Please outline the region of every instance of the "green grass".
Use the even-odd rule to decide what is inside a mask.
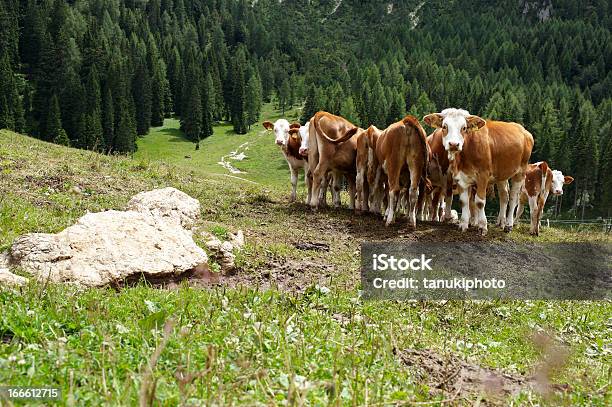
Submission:
[[[215,126],[215,134],[203,142],[199,151],[179,134],[177,121],[170,121],[139,140],[135,158],[108,157],[44,143],[15,133],[0,130],[0,251],[8,248],[16,236],[30,232],[55,232],[67,227],[86,212],[121,208],[138,191],[172,185],[199,199],[203,207],[198,228],[221,237],[242,228],[248,245],[236,259],[242,270],[215,288],[203,288],[183,283],[173,289],[157,289],[144,282],[124,290],[100,289],[80,290],[64,286],[45,286],[34,283],[20,289],[0,288],[0,385],[55,385],[63,388],[63,405],[137,405],[140,391],[147,383],[147,365],[164,336],[162,326],[168,321],[174,321],[151,377],[156,384],[156,405],[281,405],[369,405],[440,400],[453,395],[435,394],[397,355],[403,348],[432,349],[441,354],[454,353],[477,364],[529,376],[543,358],[531,339],[534,333],[545,332],[569,348],[568,365],[554,376],[554,382],[570,384],[569,390],[547,401],[529,393],[516,397],[515,404],[609,405],[612,400],[609,386],[611,371],[612,305],[608,302],[531,301],[419,302],[362,301],[359,296],[359,242],[368,239],[390,239],[406,233],[402,224],[384,228],[379,218],[357,218],[346,209],[312,212],[300,204],[288,204],[289,186],[288,170],[271,134],[263,134],[259,123],[246,135],[232,135],[228,125]],[[251,142],[246,161],[236,163],[246,181],[232,178],[216,161],[246,141]],[[597,232],[583,234],[545,227],[540,238],[547,241],[611,240]],[[523,224],[508,236],[491,228],[489,240],[535,241]],[[426,238],[446,238],[450,231],[422,224],[414,235]],[[329,244],[329,252],[298,251],[292,247],[295,242],[317,242]],[[262,120],[280,116],[267,106]],[[332,289],[327,295],[314,288],[316,284]],[[477,400],[473,398],[454,400],[469,405]]]
[[[135,155],[135,159],[147,162],[163,162],[193,171],[199,176],[216,178],[231,182],[240,182],[236,177],[268,186],[277,187],[285,186],[289,182],[287,164],[275,142],[274,134],[270,131],[266,131],[260,123],[252,125],[250,131],[244,135],[236,134],[233,130],[231,124],[223,123],[214,127],[214,134],[200,142],[200,150],[195,150],[195,144],[185,138],[179,128],[179,121],[175,119],[167,119],[163,128],[152,128],[150,134],[138,140],[138,150]],[[229,160],[233,166],[244,173],[229,177],[230,173],[218,163],[223,157],[246,143],[249,149],[243,150],[248,157],[242,161]],[[264,105],[263,117],[267,120],[276,121],[283,114],[271,110],[271,105]],[[293,109],[283,116],[292,120],[298,120],[299,110]]]

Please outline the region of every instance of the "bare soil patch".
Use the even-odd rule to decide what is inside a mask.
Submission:
[[[398,356],[402,363],[409,367],[417,381],[428,386],[432,397],[441,395],[449,402],[476,402],[478,398],[481,405],[506,405],[508,397],[515,396],[522,392],[532,390],[543,391],[542,386],[546,384],[547,390],[564,391],[570,389],[568,384],[555,384],[551,385],[536,376],[527,376],[516,374],[510,374],[497,369],[488,368],[464,360],[455,355],[442,355],[430,349],[419,350],[411,349],[406,349],[398,352]]]

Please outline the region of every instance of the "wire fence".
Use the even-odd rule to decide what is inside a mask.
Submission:
[[[608,218],[604,219],[600,218],[596,219],[560,219],[546,218],[541,220],[541,225],[548,227],[557,227],[579,232],[582,231],[601,231],[604,233],[608,234],[612,233],[612,218]],[[492,215],[487,217],[490,221],[494,221],[498,218]],[[529,222],[529,218],[525,219],[524,217],[520,219],[523,222]]]

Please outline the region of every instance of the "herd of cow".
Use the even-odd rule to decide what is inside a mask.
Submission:
[[[307,203],[314,208],[326,205],[327,189],[331,189],[334,205],[339,207],[342,176],[347,180],[350,202],[349,207],[357,212],[368,211],[383,214],[387,225],[394,222],[396,213],[402,211],[407,215],[409,226],[416,227],[416,219],[434,221],[453,221],[457,214],[452,208],[453,195],[458,194],[462,207],[459,227],[463,232],[470,226],[477,227],[483,235],[487,233],[487,220],[485,214],[486,197],[494,194],[494,187],[498,190],[500,207],[497,225],[506,231],[512,230],[515,220],[521,217],[524,203],[529,202],[531,217],[531,234],[538,235],[542,211],[549,194],[561,195],[563,185],[571,183],[573,178],[551,169],[544,161],[533,164],[528,164],[534,143],[533,135],[518,123],[485,120],[462,109],[449,108],[437,113],[426,115],[422,120],[435,130],[428,137],[418,119],[410,115],[382,130],[372,126],[366,129],[358,128],[344,118],[323,111],[317,112],[304,126],[281,119],[273,123],[267,121],[262,124],[266,129],[274,131],[276,139],[289,165],[292,186],[291,201],[295,200],[299,169],[303,169],[308,190]]]

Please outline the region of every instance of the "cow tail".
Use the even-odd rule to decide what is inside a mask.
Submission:
[[[314,122],[315,130],[317,134],[321,134],[327,141],[333,144],[339,144],[346,141],[352,137],[356,133],[359,128],[355,127],[346,132],[343,136],[337,139],[333,139],[329,137],[326,133],[322,131],[318,124],[319,120],[319,113],[323,112],[317,112],[314,117]]]
[[[416,129],[418,133],[418,138],[420,142],[422,147],[423,157],[423,166],[421,178],[424,183],[427,189],[431,189],[431,182],[428,177],[427,173],[430,153],[429,147],[427,141],[427,137],[425,132],[418,119],[411,115],[407,115],[402,121],[405,125],[409,125]]]

